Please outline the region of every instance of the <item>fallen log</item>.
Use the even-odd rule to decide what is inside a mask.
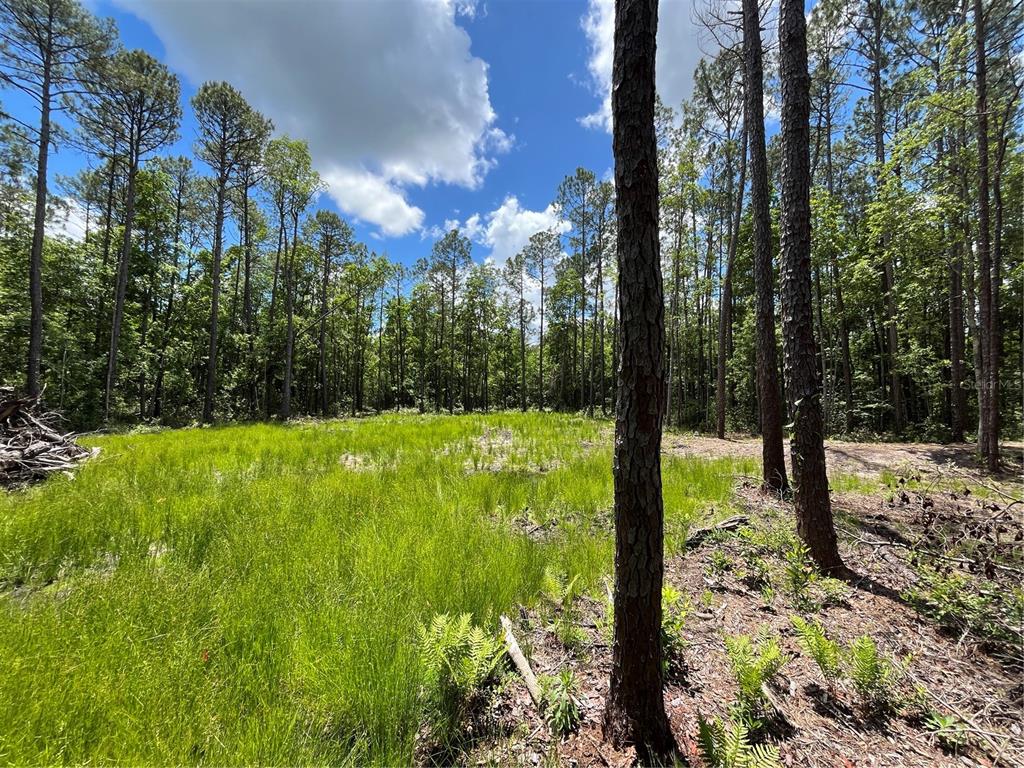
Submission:
[[[519,645],[515,638],[511,621],[503,615],[499,618],[504,631],[504,635],[507,651],[524,681],[534,703],[539,709],[543,707],[543,695],[539,683]]]
[[[712,526],[698,528],[693,530],[688,536],[686,542],[686,547],[691,548],[699,546],[705,538],[714,533],[729,530],[734,530],[748,523],[748,517],[744,515],[738,515],[725,519]]]

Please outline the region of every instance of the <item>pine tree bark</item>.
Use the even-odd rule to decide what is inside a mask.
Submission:
[[[114,387],[116,378],[118,351],[130,265],[132,233],[134,223],[135,191],[138,163],[132,149],[129,162],[125,208],[125,218],[115,291],[115,296],[105,383],[104,410],[104,422],[109,421]]]
[[[782,91],[781,131],[782,141],[781,204],[782,282],[782,310],[786,389],[794,426],[791,444],[791,458],[794,476],[794,502],[799,534],[819,568],[828,573],[842,572],[843,564],[839,555],[831,509],[825,463],[821,390],[813,329],[811,278],[809,120],[810,104],[804,7],[802,0],[782,0],[779,17],[780,72]]]
[[[217,185],[213,251],[212,258],[211,274],[212,289],[207,367],[204,402],[202,419],[204,423],[213,423],[217,367],[218,330],[221,266],[223,243],[223,230],[225,214],[225,202],[227,179],[223,172],[219,176]],[[222,159],[221,167],[226,166],[226,159]]]
[[[716,381],[716,434],[719,439],[725,438],[726,406],[726,366],[728,354],[728,337],[732,322],[732,276],[739,235],[746,179],[746,163],[748,135],[745,121],[742,132],[739,180],[733,219],[731,225],[725,273],[720,301],[721,306],[719,320]]]
[[[663,577],[663,509],[660,456],[665,397],[663,354],[665,332],[659,245],[658,178],[657,150],[654,125],[657,0],[616,0],[612,102],[613,116],[613,145],[618,219],[617,252],[619,272],[620,351],[613,473],[616,534],[613,658],[610,685],[603,722],[605,737],[618,747],[633,745],[641,762],[670,757],[675,747],[664,706],[662,687],[661,596]]]
[[[992,274],[989,189],[990,185],[988,119],[985,4],[981,0],[974,0],[976,93],[978,172],[978,224],[977,247],[979,283],[978,287],[981,361],[978,391],[979,399],[979,450],[985,456],[988,469],[993,472],[999,468],[998,437],[995,433],[996,418],[994,414],[998,406],[994,401],[994,390],[998,372],[994,363],[994,350],[997,346]]]
[[[754,242],[754,270],[756,301],[756,364],[761,416],[763,479],[765,488],[780,492],[788,488],[783,444],[782,406],[778,376],[775,330],[775,321],[770,209],[763,109],[763,58],[757,0],[743,0],[745,87],[747,134],[751,182],[751,202]]]

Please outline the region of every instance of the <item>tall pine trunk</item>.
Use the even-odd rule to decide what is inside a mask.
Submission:
[[[763,472],[763,483],[766,488],[779,492],[788,488],[783,445],[783,422],[776,347],[770,208],[763,108],[763,58],[759,19],[759,6],[757,0],[743,0],[743,8],[746,117],[751,181],[751,201],[754,242],[754,270],[756,301],[756,361],[761,421]]]
[[[654,124],[657,0],[616,0],[612,102],[613,116],[613,143],[619,229],[617,239],[621,349],[613,470],[616,541],[612,672],[603,723],[605,737],[618,746],[633,745],[641,762],[668,757],[675,749],[664,706],[662,687],[661,596],[663,577],[663,511],[660,454],[664,409],[664,312],[659,248],[658,165]]]
[[[804,6],[802,0],[782,0],[779,15],[780,74],[782,94],[781,129],[782,145],[781,196],[782,303],[784,357],[787,395],[793,421],[791,451],[794,479],[794,501],[798,531],[818,566],[827,573],[842,572],[831,508],[825,462],[821,392],[814,337],[811,280],[811,254],[809,124],[810,105]]]

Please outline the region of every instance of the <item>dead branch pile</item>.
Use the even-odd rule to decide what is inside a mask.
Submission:
[[[71,434],[62,434],[51,426],[56,423],[58,416],[53,413],[39,412],[39,397],[19,397],[9,388],[0,388],[0,487],[11,488],[23,486],[42,479],[54,472],[69,472],[81,462],[96,453],[99,449],[88,449],[78,445]]]

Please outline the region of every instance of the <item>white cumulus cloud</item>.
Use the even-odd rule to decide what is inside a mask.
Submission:
[[[551,203],[544,210],[532,210],[523,207],[515,195],[508,195],[498,208],[485,214],[474,213],[461,222],[456,219],[447,219],[442,226],[435,226],[423,231],[425,236],[437,239],[452,229],[457,228],[475,243],[487,249],[486,258],[500,266],[525,247],[531,236],[538,232],[553,228],[561,234],[569,230],[569,224],[561,219],[555,206]]]
[[[658,92],[665,103],[676,108],[691,93],[693,73],[702,55],[699,28],[693,17],[693,5],[691,0],[664,0],[659,5],[656,70]],[[613,57],[614,19],[614,0],[589,0],[588,10],[580,22],[589,46],[588,71],[595,93],[601,100],[600,106],[592,113],[580,118],[581,125],[611,132],[611,88]]]
[[[510,149],[513,139],[500,128],[489,98],[487,64],[470,52],[470,37],[457,19],[477,13],[477,3],[470,0],[426,0],[419,2],[292,0],[288,2],[242,2],[238,0],[114,0],[126,10],[146,21],[165,45],[167,63],[197,86],[207,79],[229,81],[259,110],[274,120],[277,131],[308,140],[316,166],[329,185],[329,193],[343,211],[392,235],[406,234],[420,227],[424,213],[408,201],[408,188],[444,182],[476,189],[495,162],[495,156]]]

